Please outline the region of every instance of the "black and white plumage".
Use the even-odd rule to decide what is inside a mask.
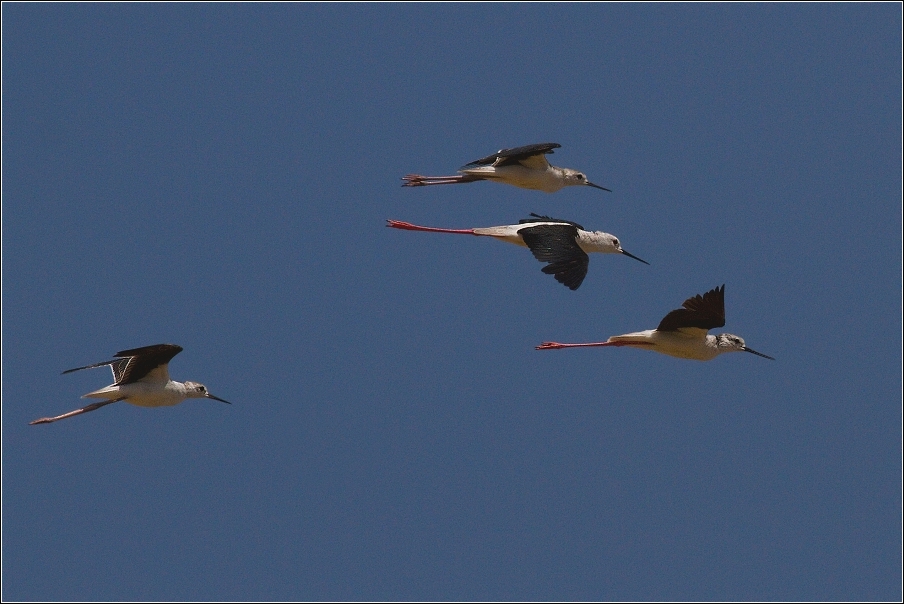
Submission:
[[[550,274],[570,289],[575,290],[580,286],[587,274],[589,262],[588,252],[619,253],[644,263],[648,263],[622,249],[618,238],[608,233],[587,231],[578,223],[532,214],[530,218],[520,220],[519,224],[467,229],[447,229],[421,226],[394,220],[387,220],[388,227],[406,230],[487,236],[529,248],[537,260],[548,263],[541,271]]]
[[[168,362],[184,349],[180,346],[171,344],[158,344],[149,346],[121,351],[114,354],[115,359],[63,371],[62,375],[86,369],[110,366],[114,376],[114,385],[121,385],[138,381],[147,378],[150,373],[155,370],[165,375],[165,380],[169,380],[168,371]]]
[[[468,163],[464,167],[490,166],[524,165],[537,169],[544,167],[544,162],[548,164],[545,155],[554,153],[554,149],[562,147],[557,143],[540,143],[505,149],[501,149],[495,153]]]
[[[698,294],[684,301],[682,308],[670,311],[661,321],[656,331],[672,331],[693,328],[707,331],[715,328],[724,327],[725,323],[724,296],[724,284],[703,294]]]
[[[460,184],[486,180],[504,183],[522,188],[542,191],[550,193],[555,192],[567,186],[589,186],[610,192],[610,190],[590,182],[582,172],[568,168],[561,168],[551,165],[546,158],[546,154],[552,154],[554,149],[561,147],[558,143],[541,143],[506,149],[501,149],[495,153],[468,163],[459,169],[459,174],[447,176],[426,176],[415,174],[410,174],[403,177],[403,186],[411,187],[446,184]]]
[[[682,308],[670,311],[661,321],[656,329],[613,336],[604,342],[573,344],[564,344],[556,342],[545,342],[535,348],[539,350],[599,346],[626,346],[647,349],[678,358],[706,361],[726,352],[745,351],[771,360],[775,359],[747,347],[743,339],[732,334],[707,335],[708,330],[725,326],[724,284],[703,294],[689,298],[683,303]]]
[[[173,357],[183,350],[180,346],[172,344],[159,344],[116,352],[114,359],[64,371],[63,374],[87,369],[110,366],[115,380],[110,386],[85,394],[82,398],[100,398],[105,400],[55,417],[43,418],[30,422],[32,425],[49,423],[91,411],[115,402],[124,401],[134,405],[145,407],[155,407],[176,405],[189,398],[208,398],[228,404],[228,402],[209,393],[204,385],[192,381],[178,382],[171,380],[168,371],[168,364]]]
[[[519,220],[519,224],[528,224],[532,225],[518,230],[519,235],[537,260],[549,264],[541,269],[545,274],[554,275],[555,279],[574,291],[580,286],[587,274],[589,265],[589,256],[578,243],[579,231],[584,228],[576,223],[532,214],[532,218]]]

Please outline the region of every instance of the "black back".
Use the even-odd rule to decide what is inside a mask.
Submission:
[[[572,225],[582,230],[585,230],[583,226],[575,222],[571,221],[553,218],[536,214],[532,212],[529,218],[519,220],[519,224],[524,224],[542,222],[551,222],[562,223]]]
[[[571,223],[563,224],[529,226],[517,231],[538,261],[550,263],[541,269],[543,273],[555,275],[555,279],[572,290],[576,290],[580,286],[588,271],[589,257],[578,245],[576,240],[579,227]]]
[[[504,160],[498,163],[499,166],[514,164],[521,160],[537,155],[544,154],[553,154],[553,149],[562,147],[557,143],[540,143],[507,149],[503,149],[493,154],[466,164],[466,166],[491,165],[495,163],[498,158]]]
[[[721,287],[717,287],[701,295],[697,295],[686,300],[683,304],[683,308],[671,311],[664,317],[657,328],[658,331],[672,331],[685,327],[693,327],[707,330],[725,326],[724,295],[724,283]]]

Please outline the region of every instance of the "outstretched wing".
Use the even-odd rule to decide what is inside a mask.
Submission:
[[[171,359],[184,349],[180,346],[169,344],[159,344],[139,348],[121,351],[115,354],[116,357],[128,357],[128,362],[115,384],[136,382],[140,380],[149,378],[153,381],[169,381],[167,365]],[[154,375],[150,375],[153,371]]]
[[[549,164],[543,155],[554,153],[553,149],[561,147],[559,143],[540,143],[519,147],[499,150],[498,152],[468,163],[464,168],[484,165],[503,166],[521,163],[531,168],[538,169],[545,169]]]
[[[658,331],[673,331],[683,328],[697,328],[707,330],[725,326],[724,297],[724,283],[721,287],[717,287],[703,294],[689,298],[682,304],[683,308],[671,311],[664,317],[657,328]]]
[[[554,225],[539,225],[520,229],[518,233],[538,261],[550,263],[540,270],[545,273],[554,275],[555,279],[572,290],[576,290],[580,286],[587,274],[589,262],[589,256],[577,245],[577,227],[570,224],[558,224]]]
[[[110,365],[114,376],[114,384],[118,384],[125,369],[130,359],[114,359],[111,360],[66,370],[61,373],[65,374],[85,369],[96,368]]]
[[[115,353],[116,359],[67,370],[61,373],[65,374],[85,369],[95,368],[109,365],[114,373],[114,385],[135,382],[147,377],[151,372],[158,370],[152,377],[152,381],[168,381],[169,377],[166,365],[177,354],[183,350],[181,346],[169,344],[160,344],[122,351]]]

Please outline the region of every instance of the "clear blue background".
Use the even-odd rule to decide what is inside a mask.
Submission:
[[[895,3],[828,5],[191,5],[3,4],[3,598],[8,600],[707,599],[898,600],[901,596],[901,6]],[[573,293],[552,280],[527,250],[490,240],[386,229],[385,218],[456,228],[511,224],[535,210],[615,234],[650,265],[594,254],[584,286]],[[28,426],[29,420],[77,408],[80,394],[110,383],[107,369],[60,376],[63,369],[108,359],[117,349],[174,342],[186,348],[170,365],[174,379],[201,381],[233,406],[199,400],[155,411],[122,404],[48,426]],[[685,299],[726,282],[727,330],[777,361],[736,353],[702,364],[631,349],[533,350],[542,340],[589,341],[651,327]],[[579,169],[614,193],[574,187],[552,195],[487,183],[416,189],[399,187],[405,173],[445,174],[500,147],[559,141],[552,163]]]

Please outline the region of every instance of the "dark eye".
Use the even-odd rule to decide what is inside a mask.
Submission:
[[[583,180],[585,178],[583,174],[578,174],[577,177],[578,180]]]
[[[618,247],[621,245],[616,237],[613,242],[616,247]]]

